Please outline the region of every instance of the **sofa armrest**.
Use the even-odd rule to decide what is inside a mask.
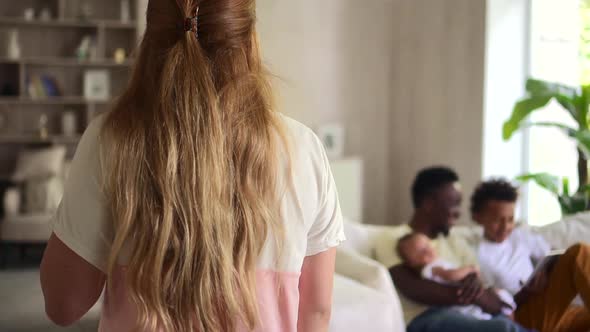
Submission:
[[[405,324],[403,311],[400,300],[388,271],[385,267],[376,261],[350,250],[338,248],[336,259],[336,273],[339,275],[354,281],[369,289],[375,290],[375,301],[379,302],[386,310],[387,314],[386,318],[393,327],[390,331],[405,331]]]
[[[336,262],[336,273],[349,278],[389,296],[393,296],[397,297],[391,278],[387,269],[379,263],[371,259],[361,255],[353,251],[339,248],[337,251]]]

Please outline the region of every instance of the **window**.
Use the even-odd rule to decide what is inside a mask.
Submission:
[[[532,4],[531,50],[530,54],[531,68],[531,77],[565,84],[577,87],[585,77],[590,77],[590,63],[581,55],[586,51],[590,54],[590,49],[586,50],[586,45],[581,40],[584,22],[590,22],[590,15],[584,4],[590,1],[568,0],[534,0]],[[576,144],[557,129],[549,128],[533,128],[529,130],[528,143],[528,169],[530,173],[547,172],[562,177],[569,178],[572,191],[578,187],[577,170],[577,156]],[[559,205],[553,195],[533,184],[529,184],[527,208],[529,224],[542,225],[559,220],[561,213]],[[531,120],[535,122],[550,121],[574,125],[575,123],[558,103],[552,102],[542,112],[534,113]]]

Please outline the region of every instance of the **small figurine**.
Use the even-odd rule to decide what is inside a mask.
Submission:
[[[76,57],[80,60],[85,60],[89,58],[90,54],[92,38],[89,36],[84,36],[76,50]]]
[[[48,118],[46,114],[42,114],[39,119],[39,135],[42,140],[47,140],[49,135],[47,125],[48,127]]]

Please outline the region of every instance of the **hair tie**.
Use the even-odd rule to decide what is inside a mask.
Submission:
[[[195,34],[198,39],[198,20],[199,8],[197,7],[195,16],[191,18],[185,18],[184,25],[184,30],[187,32],[191,31],[195,33]]]

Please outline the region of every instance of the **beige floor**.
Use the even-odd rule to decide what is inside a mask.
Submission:
[[[46,317],[44,311],[44,307],[42,294],[39,282],[39,269],[31,268],[0,270],[0,332],[58,332],[62,331],[75,332],[88,332],[97,330],[97,326],[98,308],[93,308],[89,314],[78,323],[71,327],[63,328],[53,325]]]

